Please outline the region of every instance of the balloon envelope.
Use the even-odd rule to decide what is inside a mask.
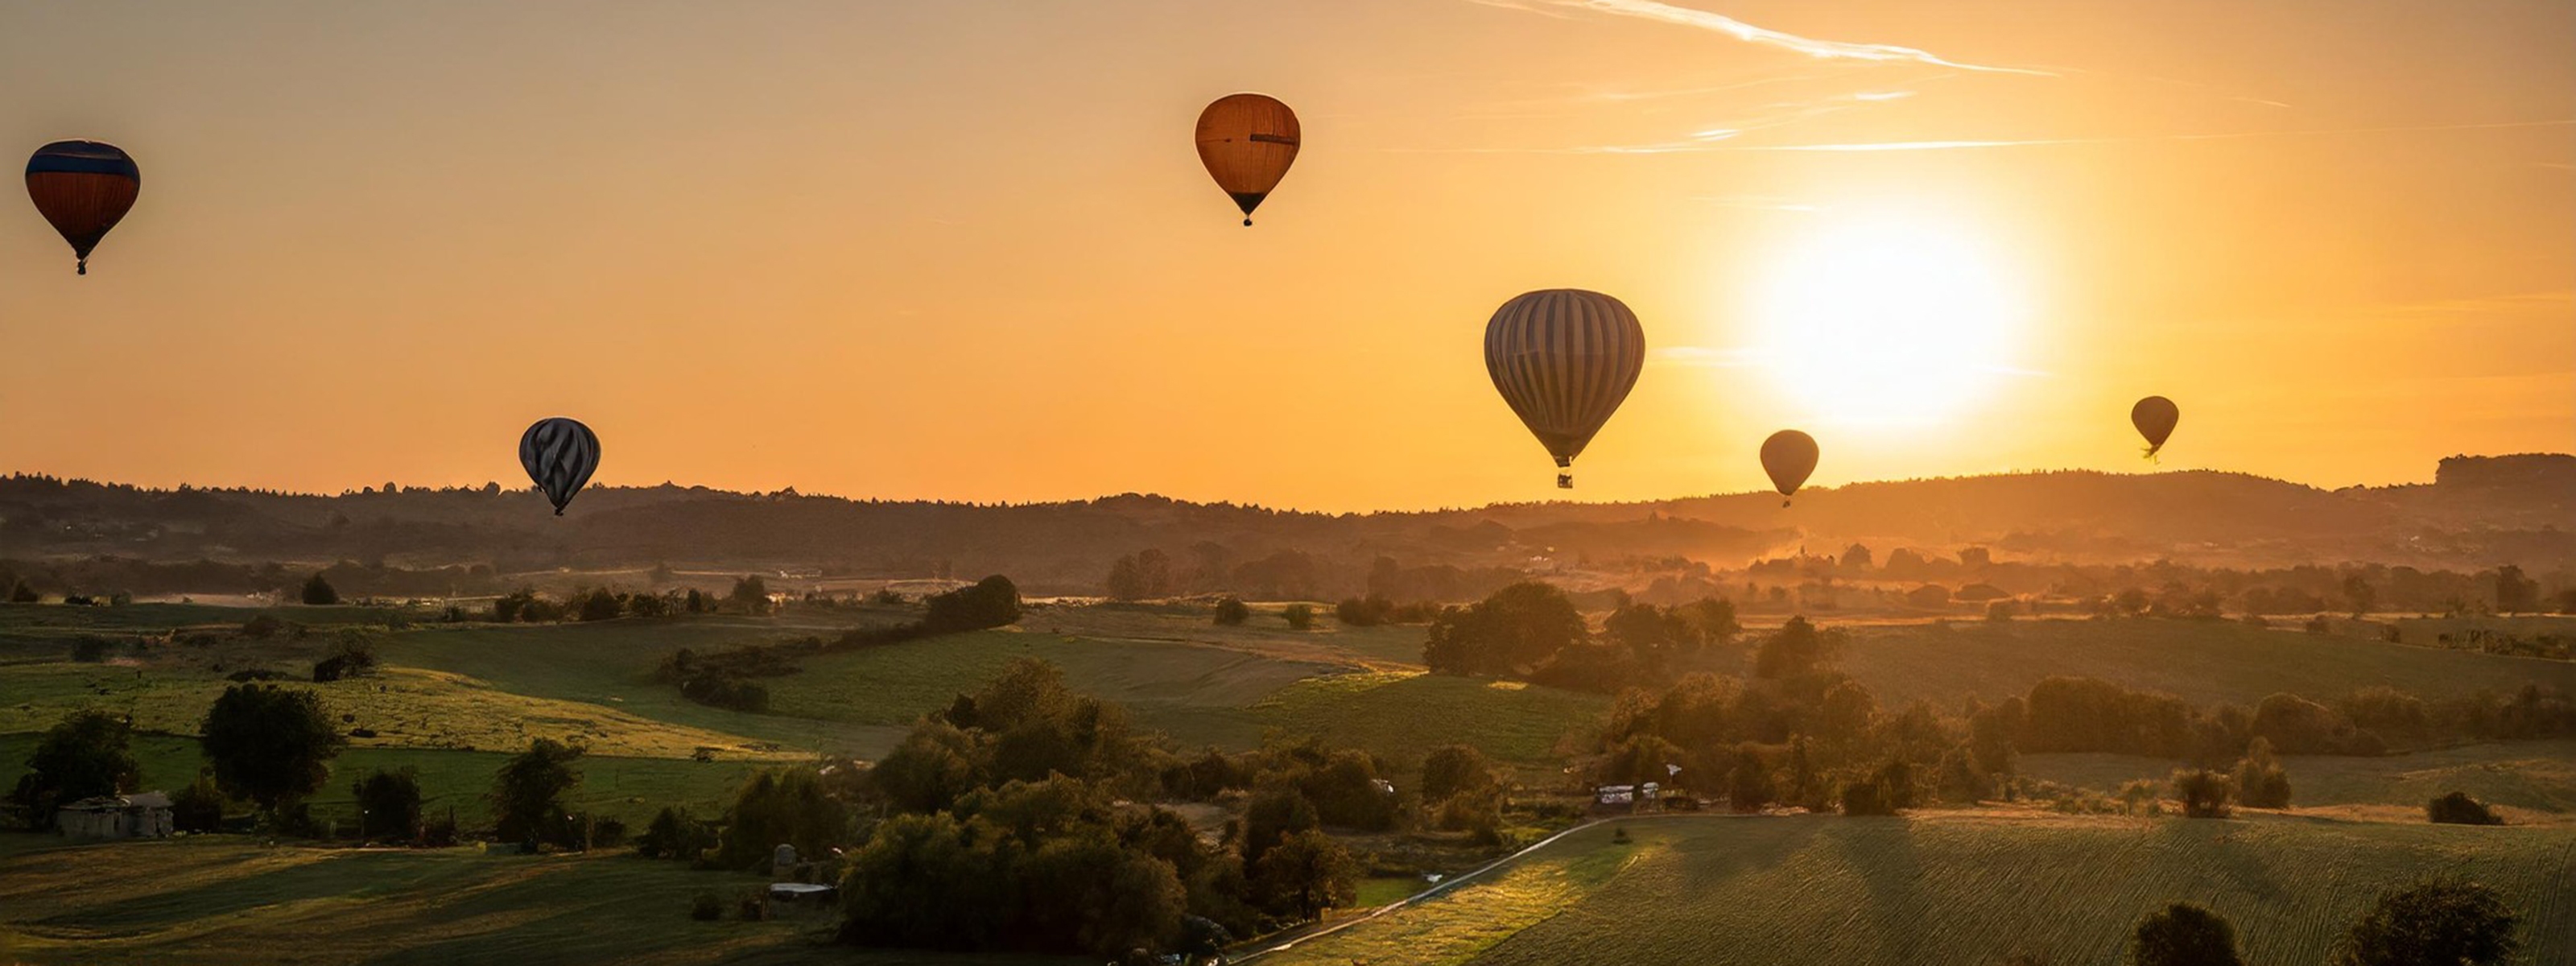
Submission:
[[[1794,494],[1810,476],[1818,460],[1819,449],[1812,437],[1798,430],[1782,430],[1767,438],[1761,447],[1760,456],[1762,463],[1776,490],[1785,497]]]
[[[545,493],[560,516],[571,499],[590,479],[599,462],[600,448],[595,434],[584,424],[568,418],[555,417],[538,421],[523,434],[519,450],[521,462],[531,478]]]
[[[2149,444],[2146,455],[2152,457],[2161,449],[2178,423],[2178,406],[2163,396],[2149,396],[2138,401],[2133,407],[2131,415],[2133,425]]]
[[[1490,319],[1485,335],[1485,357],[1491,379],[1508,404],[1562,468],[1579,455],[1632,389],[1641,371],[1646,347],[1641,327],[1634,313],[1614,297],[1584,290],[1558,289],[1527,292],[1504,303]],[[1559,473],[1559,486],[1571,486],[1570,474]]]
[[[35,207],[74,249],[80,274],[86,273],[86,259],[107,233],[128,213],[139,195],[139,168],[128,154],[114,146],[95,141],[71,140],[49,143],[32,155],[25,173],[27,188]]]
[[[1262,94],[1236,93],[1219,99],[1206,107],[1197,121],[1195,140],[1200,159],[1219,186],[1235,200],[1251,225],[1250,215],[1283,178],[1299,150],[1302,136],[1297,118],[1284,103]]]

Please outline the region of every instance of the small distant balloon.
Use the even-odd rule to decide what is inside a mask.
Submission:
[[[1208,172],[1245,214],[1244,226],[1252,225],[1251,214],[1283,179],[1299,151],[1301,139],[1300,123],[1287,104],[1258,93],[1235,93],[1208,104],[1197,121],[1195,136],[1197,151]]]
[[[28,192],[38,211],[74,249],[78,274],[86,275],[86,260],[107,233],[131,210],[139,194],[139,167],[122,149],[97,141],[67,140],[50,143],[37,150],[28,163],[25,176]]]
[[[561,516],[569,502],[591,478],[599,463],[600,447],[596,436],[585,424],[569,418],[556,417],[541,420],[529,427],[520,441],[519,453],[524,469],[551,501],[556,515]]]
[[[2138,401],[2133,407],[2131,415],[2133,425],[2149,444],[2144,454],[2148,458],[2153,458],[2161,449],[2177,425],[2179,413],[2176,404],[2163,396],[2149,396]]]
[[[1819,455],[1818,447],[1812,436],[1797,430],[1782,430],[1765,439],[1760,451],[1760,459],[1775,488],[1784,498],[1783,507],[1790,506],[1788,498],[1798,490],[1814,471]]]
[[[1485,335],[1485,356],[1491,380],[1516,414],[1556,460],[1559,488],[1572,488],[1570,464],[1622,403],[1641,374],[1646,348],[1641,326],[1633,312],[1615,297],[1572,288],[1527,292],[1508,301],[1491,317]]]

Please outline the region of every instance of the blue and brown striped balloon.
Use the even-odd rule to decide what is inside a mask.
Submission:
[[[68,139],[44,145],[31,158],[26,169],[26,185],[35,207],[74,249],[79,273],[86,275],[86,259],[104,237],[130,210],[139,196],[139,167],[122,149],[100,142]]]
[[[1647,346],[1635,313],[1614,297],[1584,290],[1556,289],[1528,292],[1506,302],[1492,317],[1485,332],[1485,357],[1491,379],[1510,406],[1554,458],[1558,467],[1567,469],[1624,400],[1642,371]],[[1571,472],[1559,472],[1558,486],[1571,487]]]
[[[525,432],[520,443],[520,460],[531,478],[545,493],[560,516],[571,499],[588,482],[599,463],[600,449],[597,437],[587,426],[574,419],[555,417],[538,421]]]

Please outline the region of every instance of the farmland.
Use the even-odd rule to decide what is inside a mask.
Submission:
[[[2564,885],[2576,871],[2576,828],[2399,826],[2268,816],[2222,821],[2071,818],[2028,813],[1977,812],[1876,819],[1824,817],[1682,817],[1629,821],[1633,844],[1616,844],[1607,825],[1578,832],[1498,873],[1385,916],[1256,960],[1268,966],[1362,962],[1540,964],[1680,962],[1723,964],[1991,962],[2018,951],[2045,954],[2054,962],[2111,963],[2136,920],[2171,901],[2198,901],[2234,921],[2251,963],[2316,962],[2381,887],[2435,870],[2464,875],[2499,889],[2523,915],[2524,963],[2559,962],[2576,953],[2576,898]]]

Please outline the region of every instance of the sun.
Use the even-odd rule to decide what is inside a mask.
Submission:
[[[1934,424],[1960,411],[2014,371],[2010,362],[2027,310],[1994,254],[1957,226],[1884,218],[1821,226],[1781,249],[1755,285],[1748,308],[1756,331],[1756,355],[1792,397],[1819,422],[1857,427]]]

